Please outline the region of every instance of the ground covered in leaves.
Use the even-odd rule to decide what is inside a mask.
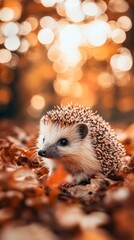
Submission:
[[[130,240],[134,240],[134,150],[134,124],[130,125],[125,131],[118,131],[118,136],[120,140],[125,146],[127,154],[123,161],[119,179],[112,181],[99,175],[95,176],[86,183],[81,183],[80,185],[68,187],[61,185],[68,176],[61,165],[51,177],[47,178],[47,171],[36,155],[35,143],[36,139],[36,134],[27,134],[25,130],[10,123],[3,121],[0,126],[0,213],[0,240],[22,240],[26,239],[31,240],[73,240],[110,240],[115,239]]]

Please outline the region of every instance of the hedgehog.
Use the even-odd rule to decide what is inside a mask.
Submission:
[[[41,156],[45,164],[49,171],[50,176],[55,169],[58,162],[61,162],[66,170],[73,176],[75,182],[79,183],[88,179],[92,176],[98,173],[101,173],[107,177],[112,178],[118,176],[121,160],[125,155],[125,150],[123,146],[117,139],[115,132],[111,128],[109,124],[98,114],[94,112],[88,107],[81,106],[78,104],[69,104],[65,106],[55,106],[53,110],[47,112],[40,120],[39,135],[37,143],[38,155]]]

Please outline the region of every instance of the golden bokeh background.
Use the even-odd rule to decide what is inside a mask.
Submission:
[[[133,0],[50,0],[4,0],[0,2],[0,118],[11,118],[23,120],[30,119],[38,120],[43,113],[57,104],[66,104],[69,102],[78,103],[85,106],[89,106],[98,111],[107,121],[116,122],[130,123],[134,121],[134,74],[133,69],[134,43],[134,34],[133,23],[134,15]]]

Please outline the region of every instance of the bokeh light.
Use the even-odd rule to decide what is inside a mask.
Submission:
[[[117,23],[124,31],[129,31],[130,30],[132,26],[132,22],[130,18],[127,16],[122,16],[118,18]]]
[[[100,73],[97,80],[99,85],[103,88],[106,89],[104,88],[109,88],[113,86],[114,82],[114,78],[113,75],[108,72],[103,72],[101,73]]]
[[[41,116],[43,109],[53,105],[55,100],[56,103],[67,103],[67,101],[77,102],[97,108],[101,110],[101,105],[110,112],[115,107],[113,99],[114,91],[117,86],[121,92],[126,87],[130,88],[132,84],[133,74],[133,30],[132,26],[133,12],[132,7],[130,10],[131,3],[126,0],[111,0],[107,1],[101,0],[40,0],[28,1],[10,1],[4,0],[0,10],[0,43],[1,47],[0,52],[0,78],[10,88],[10,83],[15,84],[16,88],[16,78],[18,78],[26,93],[27,98],[19,101],[25,103],[24,111],[33,118],[38,118]],[[9,76],[13,76],[12,81],[8,81]],[[120,103],[117,107],[120,112],[121,110]],[[106,92],[105,98],[110,100],[102,100]],[[112,95],[107,97],[107,93]],[[119,95],[123,96],[124,92]],[[101,99],[100,103],[97,99]]]
[[[40,19],[40,24],[42,28],[47,28],[54,29],[56,26],[56,20],[53,18],[49,16],[45,16]]]
[[[36,17],[30,16],[32,17],[29,17],[25,20],[30,23],[32,29],[31,30],[33,31],[37,29],[38,25],[38,21]]]
[[[132,57],[130,54],[125,54],[126,53],[122,54],[116,54],[112,56],[111,60],[111,64],[112,68],[119,71],[124,71],[122,72],[126,71],[129,71],[132,67],[133,62]]]
[[[12,8],[5,7],[1,9],[0,12],[0,20],[4,22],[7,22],[13,19],[14,17],[14,12]]]
[[[98,20],[91,22],[88,26],[88,30],[87,28],[88,34],[88,40],[91,45],[96,46],[102,46],[106,41],[109,35],[110,29],[108,23],[105,22],[100,20]]]
[[[82,4],[82,8],[84,13],[89,16],[94,17],[102,13],[101,12],[101,11],[97,4],[97,3],[90,1],[84,1]]]
[[[10,22],[8,23],[4,26],[3,27],[2,31],[3,29],[3,33],[6,37],[11,36],[18,34],[19,30],[18,24],[17,24],[14,22]]]
[[[31,102],[30,102],[32,107],[37,110],[40,110],[44,108],[45,104],[45,100],[43,96],[39,95],[35,95],[31,98]]]
[[[64,51],[68,50],[66,49],[74,48],[78,47],[80,43],[82,36],[81,38],[81,33],[79,27],[74,24],[69,24],[67,25],[66,25],[60,33],[61,49]]]
[[[6,49],[0,49],[0,63],[6,63],[10,61],[12,57],[12,56],[11,52]]]
[[[19,33],[21,35],[28,35],[32,30],[32,24],[31,26],[30,22],[26,21],[24,21],[20,24],[20,28]]]
[[[50,7],[54,6],[54,4],[58,1],[54,0],[41,0],[41,3],[46,7]]]
[[[117,28],[112,32],[111,37],[114,42],[118,44],[121,43],[123,43],[124,42],[126,38],[126,34],[122,29],[118,28]]]
[[[18,49],[20,45],[20,39],[16,36],[9,36],[11,37],[7,37],[5,40],[5,43],[4,44],[7,49],[11,51],[14,51]]]
[[[19,52],[23,53],[27,52],[30,46],[29,42],[24,38],[23,38],[20,43],[20,46],[18,50]]]
[[[127,1],[123,0],[110,0],[108,4],[110,10],[114,12],[122,13],[127,11],[129,9],[129,5]]]
[[[39,43],[46,44],[50,44],[54,39],[54,34],[52,30],[48,28],[44,28],[43,30],[42,28],[38,34],[38,40],[41,42]]]
[[[80,22],[84,20],[85,19],[85,15],[83,11],[82,10],[81,5],[81,1],[79,0],[71,1],[73,0],[66,0],[65,5],[65,12],[67,17],[73,22]]]

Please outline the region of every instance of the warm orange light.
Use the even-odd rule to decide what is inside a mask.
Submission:
[[[83,89],[80,83],[78,82],[73,82],[66,80],[62,80],[56,79],[58,80],[55,80],[54,84],[54,88],[57,94],[61,96],[65,96],[80,97],[83,93]]]
[[[38,26],[38,20],[34,17],[29,17],[25,20],[28,22],[29,22],[32,28],[32,31],[36,30]]]
[[[114,82],[114,80],[113,75],[107,72],[103,72],[99,74],[97,81],[99,85],[103,88],[108,88],[112,87],[112,86]]]
[[[118,100],[117,104],[117,108],[122,112],[126,112],[132,110],[134,110],[133,102],[133,98],[131,97],[125,97],[123,98]]]
[[[8,104],[12,97],[11,92],[9,88],[1,88],[0,91],[0,105],[4,105]]]
[[[123,0],[110,0],[108,4],[109,9],[114,12],[118,12],[121,13],[125,12],[129,9],[129,5],[127,1]]]
[[[15,68],[18,64],[19,62],[19,58],[17,54],[13,53],[12,56],[12,57],[9,63],[8,62],[8,66],[11,68]]]
[[[48,53],[47,54],[49,59],[54,62],[58,61],[60,58],[60,57],[62,54],[59,48],[58,44],[54,44],[48,49]]]
[[[20,28],[19,33],[21,35],[28,35],[32,30],[32,24],[31,26],[30,22],[26,21],[24,21],[20,24]]]
[[[63,73],[67,71],[68,69],[68,67],[66,63],[62,61],[56,61],[58,62],[54,62],[53,67],[54,71],[58,73]]]
[[[64,0],[62,1],[57,4],[56,5],[56,10],[58,14],[59,15],[63,17],[65,17],[66,13],[65,12],[65,4]]]
[[[42,110],[44,108],[45,104],[45,100],[43,96],[39,95],[34,95],[31,99],[31,105],[34,109],[38,110]]]
[[[27,52],[30,46],[29,42],[25,39],[23,38],[21,41],[20,46],[18,50],[19,52],[23,53]]]

